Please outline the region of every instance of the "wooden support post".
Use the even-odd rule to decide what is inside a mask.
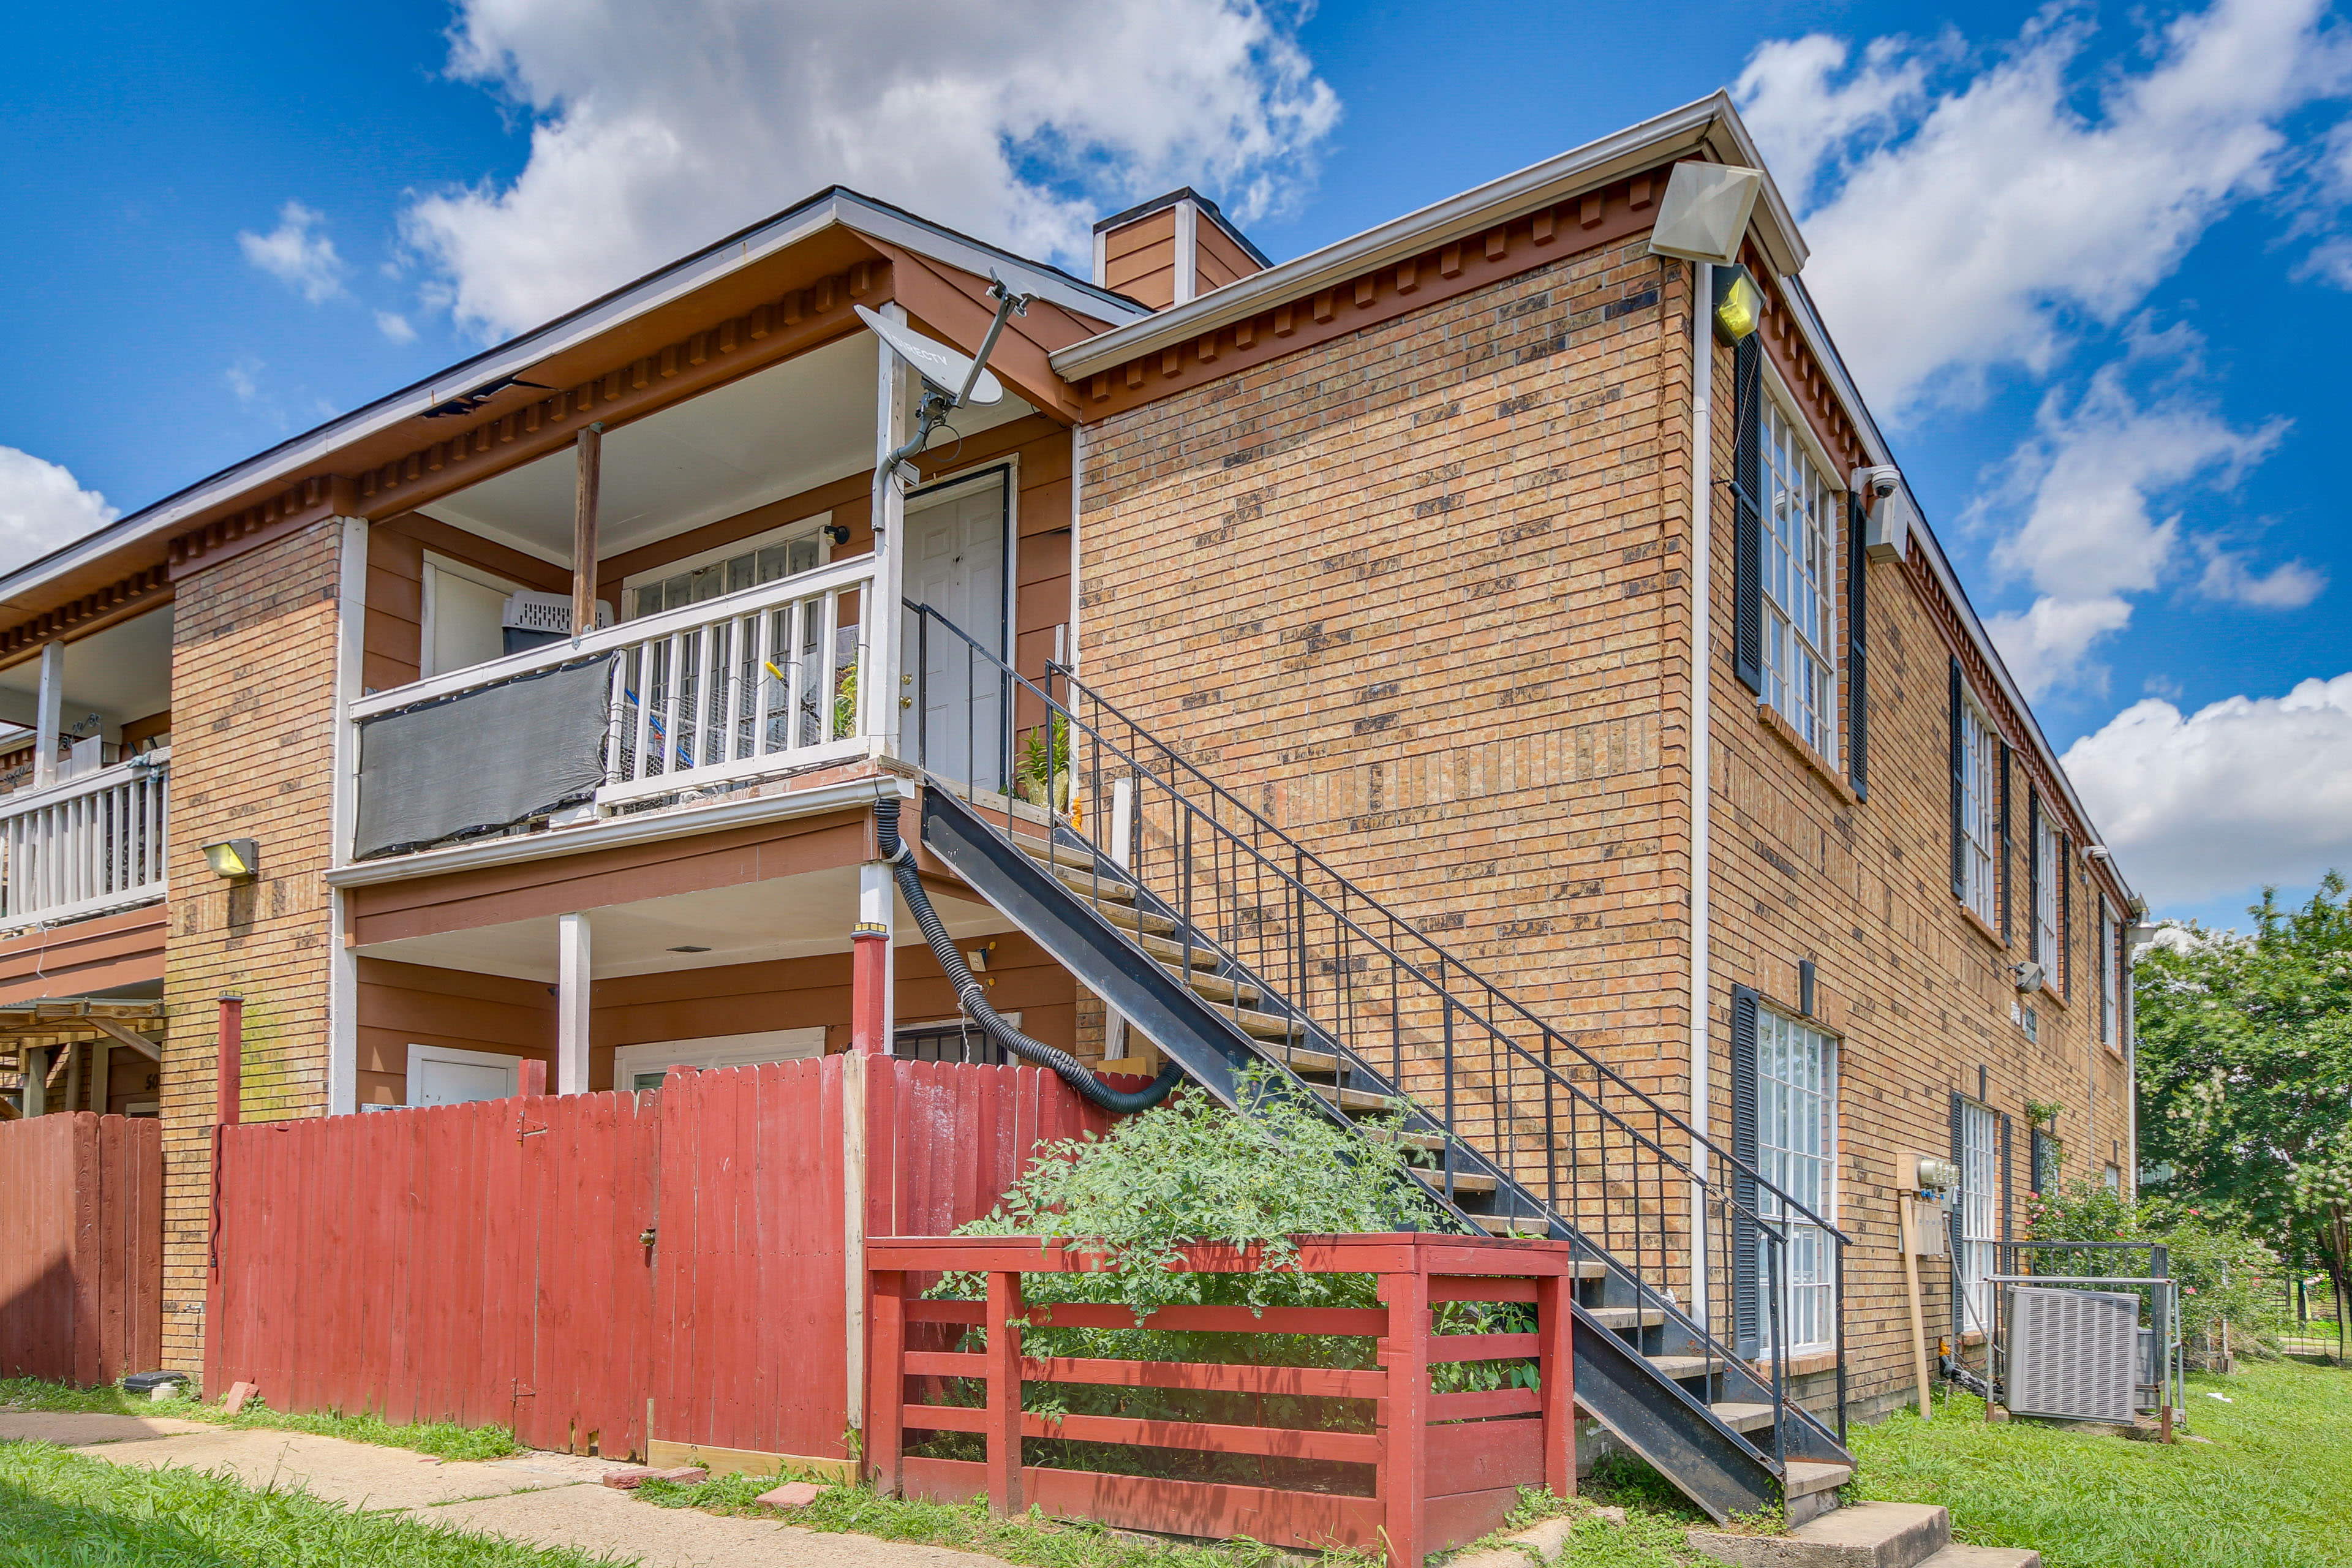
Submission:
[[[68,1042],[62,1047],[67,1054],[67,1073],[65,1089],[65,1104],[68,1112],[84,1110],[84,1053],[77,1047],[79,1042]]]
[[[904,1321],[904,1273],[880,1270],[872,1276],[870,1384],[866,1430],[866,1453],[869,1476],[880,1495],[897,1498],[903,1493]]]
[[[525,1058],[519,1063],[517,1092],[520,1096],[544,1096],[547,1087],[547,1063],[541,1058]]]
[[[572,633],[575,641],[596,628],[598,516],[603,424],[592,422],[577,437],[577,478],[572,558]]]
[[[1421,1568],[1425,1520],[1428,1354],[1431,1324],[1426,1275],[1416,1272],[1380,1275],[1380,1296],[1388,1312],[1387,1332],[1378,1342],[1377,1359],[1384,1371],[1386,1384],[1377,1415],[1380,1451],[1375,1492],[1382,1502],[1388,1568]]]
[[[588,1092],[593,990],[592,934],[590,916],[585,913],[568,913],[559,916],[558,1048],[556,1069],[556,1093],[572,1095]]]
[[[1537,1283],[1538,1330],[1539,1340],[1538,1371],[1545,1486],[1556,1497],[1566,1499],[1576,1494],[1576,1474],[1572,1342],[1574,1279],[1571,1275],[1559,1274],[1540,1278]]]
[[[1021,1458],[1022,1405],[1022,1363],[1021,1331],[1015,1321],[1022,1316],[1021,1276],[1016,1272],[991,1271],[988,1283],[986,1367],[987,1389],[986,1433],[988,1492],[992,1513],[1010,1518],[1025,1510]]]
[[[101,1038],[91,1043],[91,1070],[89,1109],[100,1115],[109,1114],[110,1105],[110,1040]]]
[[[47,1048],[37,1049],[28,1046],[19,1046],[19,1063],[22,1084],[21,1114],[27,1118],[47,1114],[47,1078],[50,1066],[50,1051]]]
[[[234,994],[218,997],[218,1016],[216,1058],[216,1127],[229,1127],[239,1123],[241,1105],[242,998]]]
[[[43,645],[39,658],[36,710],[36,742],[33,783],[35,788],[45,787],[58,781],[64,680],[63,670],[65,648],[63,642],[55,639]]]
[[[893,1021],[894,962],[892,953],[897,890],[889,863],[878,861],[865,862],[860,868],[860,899],[857,922],[853,929],[853,993],[852,1048],[862,1056],[889,1056]]]

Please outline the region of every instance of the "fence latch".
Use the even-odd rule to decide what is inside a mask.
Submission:
[[[640,1246],[648,1248],[654,1247],[656,1243],[656,1227],[649,1226],[641,1231],[637,1239]]]

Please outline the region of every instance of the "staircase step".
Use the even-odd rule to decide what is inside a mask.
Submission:
[[[1188,977],[1190,985],[1197,994],[1222,1004],[1237,1000],[1244,1004],[1254,1004],[1261,1000],[1262,994],[1256,986],[1231,976],[1194,973]]]
[[[1783,1478],[1784,1497],[1794,1498],[1834,1489],[1851,1479],[1855,1470],[1852,1464],[1798,1460],[1790,1460],[1787,1464]]]
[[[1365,1137],[1378,1142],[1401,1142],[1407,1148],[1431,1152],[1443,1151],[1446,1142],[1441,1134],[1415,1131],[1397,1132],[1387,1129],[1372,1128],[1362,1130]],[[1428,1176],[1435,1173],[1423,1169],[1422,1174]]]
[[[1695,1355],[1655,1355],[1643,1357],[1663,1376],[1673,1382],[1705,1375],[1712,1364],[1706,1357]]]
[[[1736,1535],[1704,1530],[1689,1531],[1686,1541],[1693,1551],[1717,1561],[1757,1568],[1790,1568],[1809,1564],[1840,1568],[1962,1568],[1942,1555],[1951,1549],[1948,1515],[1942,1506],[1870,1501],[1838,1509],[1799,1525],[1782,1536]],[[2038,1568],[2038,1552],[2003,1563],[2001,1568]]]
[[[1302,1077],[1331,1077],[1338,1073],[1341,1066],[1339,1058],[1336,1054],[1312,1047],[1269,1042],[1264,1047],[1264,1055],[1282,1063]]]
[[[1453,1189],[1456,1196],[1491,1194],[1498,1189],[1499,1184],[1496,1177],[1486,1173],[1456,1172],[1453,1178]],[[1445,1189],[1445,1173],[1441,1170],[1413,1166],[1414,1172],[1442,1194]]]
[[[1477,1215],[1471,1216],[1491,1235],[1514,1235],[1532,1237],[1549,1236],[1550,1229],[1550,1220],[1539,1215],[1521,1214],[1510,1215]]]
[[[1633,1306],[1587,1308],[1586,1314],[1605,1328],[1619,1331],[1662,1325],[1667,1317],[1663,1309]],[[1753,1407],[1765,1413],[1766,1424],[1769,1425],[1770,1406],[1758,1405]]]
[[[1082,899],[1112,900],[1122,903],[1132,903],[1137,890],[1131,882],[1117,879],[1107,871],[1100,878],[1087,871],[1053,864],[1048,868],[1055,877]]]
[[[1403,1103],[1394,1097],[1366,1090],[1341,1088],[1328,1084],[1309,1084],[1316,1093],[1346,1112],[1387,1112],[1400,1109]]]
[[[1013,840],[1016,846],[1033,858],[1058,867],[1069,868],[1086,872],[1101,864],[1107,877],[1124,877],[1123,873],[1115,871],[1110,864],[1090,849],[1058,842],[1050,844],[1036,838],[1016,836]]]
[[[2038,1550],[1982,1546],[1955,1542],[1921,1563],[1918,1568],[2041,1568],[2042,1559]]]
[[[1147,934],[1139,936],[1138,941],[1147,953],[1171,968],[1181,967],[1187,960],[1187,947],[1177,939]],[[1188,950],[1191,967],[1214,970],[1224,962],[1223,954],[1202,943],[1196,938]]]
[[[1112,925],[1140,935],[1163,937],[1176,929],[1176,922],[1172,918],[1152,911],[1136,910],[1124,903],[1111,902],[1095,906],[1096,911]]]
[[[1221,1005],[1214,1008],[1219,1016],[1234,1023],[1245,1033],[1262,1039],[1286,1040],[1303,1032],[1302,1026],[1297,1020],[1244,1007]]]
[[[1708,1407],[1717,1420],[1733,1430],[1744,1433],[1770,1428],[1775,1423],[1775,1413],[1772,1405],[1759,1403],[1722,1402],[1713,1404]],[[1632,1310],[1632,1309],[1602,1309],[1601,1310]]]

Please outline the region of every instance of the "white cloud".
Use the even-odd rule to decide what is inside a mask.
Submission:
[[[2193,903],[2274,883],[2306,886],[2329,868],[2352,868],[2352,672],[2327,680],[2305,679],[2283,698],[2232,697],[2185,717],[2172,703],[2152,698],[2137,703],[2067,750],[2063,762],[2127,877],[2157,905]]]
[[[1831,79],[1844,69],[1851,52],[1846,41],[1817,33],[1798,39],[1768,41],[1754,51],[1732,89],[1750,132],[1766,151],[1776,182],[1786,195],[1803,205],[1826,159],[1864,135],[1884,133],[1896,125],[1898,113],[1915,107],[1924,91],[1928,61],[1916,54],[1906,58],[1907,40],[1883,37],[1867,46],[1862,65],[1843,86]]]
[[[293,289],[312,304],[341,295],[344,266],[330,238],[314,231],[323,223],[323,214],[290,200],[281,208],[278,226],[265,236],[241,231],[237,239],[247,261]]]
[[[264,400],[257,378],[265,363],[256,357],[242,356],[223,372],[223,381],[240,405],[250,407]]]
[[[1996,571],[2028,582],[2038,595],[2026,612],[1996,615],[1987,624],[2012,673],[2031,698],[2074,682],[2102,685],[2105,673],[2085,662],[2099,639],[2125,628],[2131,616],[2128,595],[2155,590],[2180,548],[2183,528],[2179,513],[2158,517],[2151,503],[2198,484],[2225,490],[2273,449],[2287,431],[2286,421],[2276,419],[2252,430],[2236,430],[2202,403],[2179,393],[2150,404],[2136,399],[2126,382],[2123,364],[2103,366],[2071,408],[2053,393],[2037,411],[2034,433],[2008,461],[2002,482],[1971,510],[1975,520],[2016,516],[1990,551]],[[2283,606],[2293,563],[2264,578],[2215,579],[2209,564],[2206,588],[2252,585],[2269,600],[2222,591],[2217,596]],[[2225,558],[2209,542],[2200,543],[2216,563]]]
[[[1803,221],[1813,253],[1806,275],[1865,392],[1892,414],[1925,398],[1971,396],[1992,367],[2018,363],[2039,374],[2053,363],[2074,312],[2107,326],[2124,319],[2220,216],[2273,185],[2287,144],[2279,121],[2312,99],[2340,90],[2341,63],[2321,34],[2326,0],[2219,0],[2208,10],[2180,16],[2161,31],[2145,68],[2110,71],[2094,89],[2075,68],[2094,30],[2080,16],[2053,5],[2037,16],[2005,53],[1977,75],[1906,111],[1906,46],[1872,45],[1852,81],[1833,87],[1832,52],[1809,40],[1764,46],[1742,79],[1746,111],[1771,135],[1764,150],[1804,174],[1837,153],[1833,194]]]
[[[0,446],[0,570],[12,570],[79,538],[114,520],[120,514],[98,491],[83,489],[67,468],[12,447]]]
[[[2326,574],[2298,560],[2280,563],[2265,574],[2251,571],[2238,552],[2214,548],[2208,552],[2206,564],[2198,584],[2200,593],[2210,598],[2264,609],[2300,609],[2314,601],[2327,586]]]
[[[404,314],[380,310],[374,312],[375,322],[383,336],[394,343],[405,344],[415,342],[417,335],[414,327]]]
[[[929,0],[875,0],[856,6],[764,0],[687,0],[656,8],[610,0],[462,0],[453,36],[452,74],[498,90],[533,116],[530,162],[513,181],[418,198],[404,215],[403,237],[438,274],[438,289],[463,328],[488,337],[519,331],[837,181],[999,244],[1083,262],[1092,216],[1178,183],[1202,184],[1243,221],[1285,205],[1313,177],[1317,148],[1339,119],[1339,101],[1297,44],[1293,16],[1269,0],[1036,0],[1015,10]]]

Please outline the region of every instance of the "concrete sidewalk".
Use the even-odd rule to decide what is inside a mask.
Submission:
[[[420,1522],[541,1545],[567,1547],[655,1568],[1004,1568],[994,1559],[932,1547],[887,1542],[853,1534],[820,1533],[776,1522],[662,1508],[598,1483],[622,1462],[535,1451],[494,1461],[441,1463],[405,1450],[281,1431],[225,1428],[165,1417],[0,1412],[0,1438],[50,1441],[108,1462],[152,1468],[173,1466],[229,1475],[251,1487],[294,1487],[373,1512],[400,1513]]]

